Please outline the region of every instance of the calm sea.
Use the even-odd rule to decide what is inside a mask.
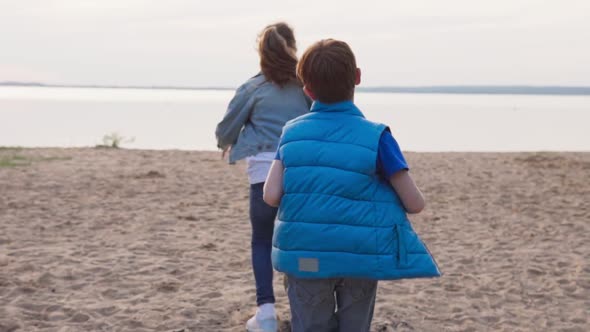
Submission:
[[[205,90],[174,90],[20,87],[0,87],[0,146],[49,147],[74,147],[100,144],[104,135],[115,133],[126,138],[123,147],[146,149],[214,150],[216,146],[214,134],[216,123],[221,119],[232,96],[233,91]],[[403,150],[414,151],[590,151],[590,96],[507,95],[413,94],[374,93],[357,93],[356,102],[369,119],[388,124]]]

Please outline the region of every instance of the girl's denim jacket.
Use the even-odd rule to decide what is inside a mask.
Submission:
[[[221,150],[231,146],[228,163],[232,164],[239,160],[255,155],[261,152],[274,152],[277,148],[284,124],[288,121],[309,111],[312,101],[305,95],[301,86],[295,83],[290,83],[281,87],[269,81],[260,73],[250,79],[238,88],[221,122],[217,126],[216,131],[217,145]]]

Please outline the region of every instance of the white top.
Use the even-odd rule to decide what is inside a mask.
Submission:
[[[265,182],[272,163],[276,155],[276,152],[262,152],[255,155],[246,158],[247,164],[247,171],[250,184],[254,184],[258,183]]]

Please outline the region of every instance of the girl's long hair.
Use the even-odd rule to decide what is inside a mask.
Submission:
[[[297,57],[296,54],[296,43],[293,31],[284,21],[267,26],[260,34],[258,40],[258,50],[260,58],[260,66],[262,72],[268,80],[282,87],[289,82],[299,83],[296,74]]]

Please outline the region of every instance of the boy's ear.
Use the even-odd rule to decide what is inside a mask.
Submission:
[[[359,85],[361,82],[361,69],[359,68],[356,69],[356,74],[355,85]]]
[[[310,97],[311,99],[315,101],[316,100],[316,96],[315,95],[308,87],[309,86],[304,86],[303,89],[306,95]]]

